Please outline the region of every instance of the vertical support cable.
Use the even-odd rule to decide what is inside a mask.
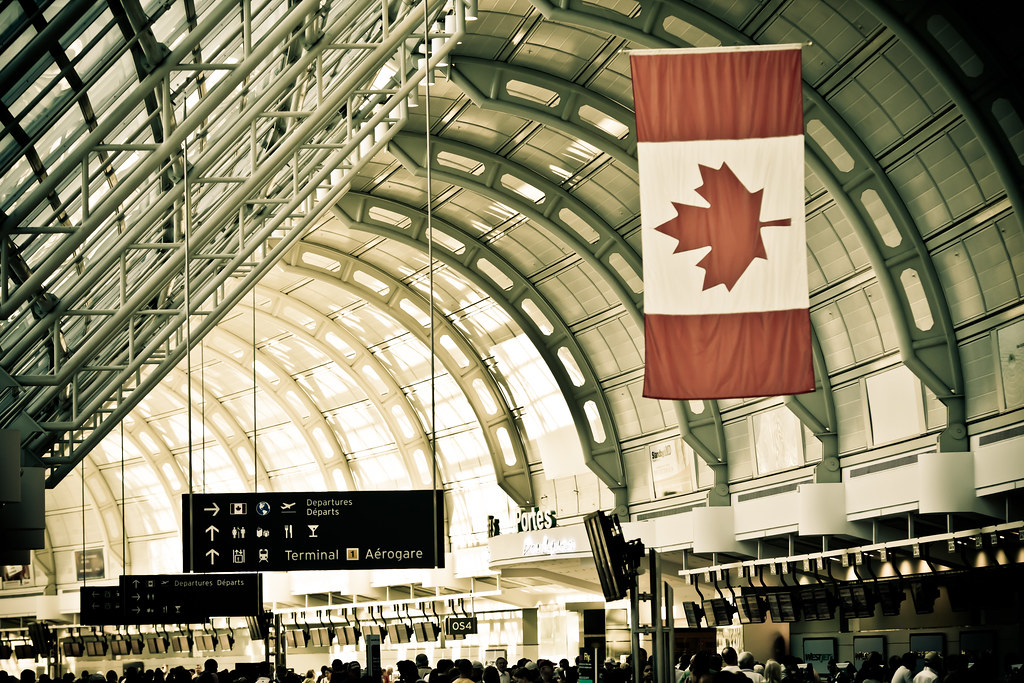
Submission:
[[[436,439],[436,421],[435,338],[434,275],[431,170],[432,158],[430,110],[430,89],[431,77],[429,28],[428,1],[423,1],[424,16],[423,30],[425,62],[425,109],[426,199],[426,228],[428,267],[428,298],[429,320],[428,324],[430,365],[430,411],[429,415],[430,429],[429,439],[431,463],[431,485],[433,509],[433,550],[435,554],[435,566],[438,566],[437,550],[440,534],[438,519],[437,487],[438,471]]]
[[[126,505],[125,496],[125,473],[124,432],[124,422],[123,418],[120,424],[121,476],[121,512],[122,534],[122,574],[128,574],[128,565],[126,547],[126,522],[125,509]]]
[[[256,288],[252,287],[252,366],[253,388],[252,395],[253,417],[253,453],[254,457],[253,492],[256,493],[258,485],[258,449],[257,426],[257,383],[256,330]]]
[[[85,569],[86,557],[86,523],[85,516],[86,512],[85,507],[85,475],[86,461],[83,459],[81,471],[81,500],[82,540],[82,550],[81,557],[76,570],[81,566],[82,585],[85,586],[88,578],[88,573]]]
[[[192,376],[191,355],[192,349],[191,326],[191,292],[190,283],[191,269],[190,265],[191,199],[188,168],[187,135],[182,141],[183,169],[182,173],[184,188],[183,218],[182,222],[184,250],[184,294],[186,349],[186,399],[187,445],[189,478],[189,572],[194,572],[194,536],[193,532],[194,516],[192,405]],[[187,88],[183,88],[183,120],[187,119]]]

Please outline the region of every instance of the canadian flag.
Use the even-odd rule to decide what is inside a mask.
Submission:
[[[637,128],[642,231],[646,353],[644,396],[663,399],[707,399],[783,395],[813,391],[803,194],[804,152],[800,45],[679,50],[640,50],[630,52]]]

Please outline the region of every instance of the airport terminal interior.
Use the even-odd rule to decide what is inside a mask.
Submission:
[[[379,643],[382,667],[425,653],[430,659],[624,658],[636,649],[679,655],[731,646],[764,661],[795,656],[825,675],[826,664],[933,651],[1003,676],[1024,661],[1024,494],[1024,116],[1022,40],[1003,3],[914,0],[23,0],[0,3],[0,566],[0,669],[57,673],[160,666],[269,662],[304,672],[339,659],[367,662],[367,643]],[[644,397],[644,283],[630,50],[756,45],[800,44],[805,142],[806,255],[815,391],[801,395],[712,400],[657,400]],[[173,599],[137,591],[163,575],[178,583]],[[634,565],[639,575],[632,599],[607,593]],[[250,612],[224,606],[238,588]],[[615,540],[602,557],[595,529]],[[169,619],[183,601],[196,612]]]

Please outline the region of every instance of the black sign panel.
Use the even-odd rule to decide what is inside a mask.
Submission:
[[[584,647],[579,650],[580,654],[577,660],[579,683],[597,683],[597,673],[602,662],[598,657],[597,649]]]
[[[477,617],[466,617],[448,616],[445,620],[445,633],[451,636],[468,635],[477,633]]]
[[[443,492],[426,490],[397,491],[227,494],[199,494],[182,496],[184,570],[194,572],[406,568],[443,567],[444,516]]]
[[[121,577],[121,591],[126,623],[195,623],[205,621],[211,617],[254,616],[262,613],[262,583],[260,574],[185,574],[181,575],[125,575]]]
[[[120,587],[116,586],[103,586],[99,587],[83,586],[80,590],[81,603],[80,608],[80,620],[83,625],[117,625],[126,623],[122,604]]]

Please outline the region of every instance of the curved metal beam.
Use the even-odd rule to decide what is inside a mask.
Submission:
[[[466,232],[435,217],[432,221],[433,230],[450,237],[451,242],[435,242],[434,257],[451,268],[501,305],[504,310],[536,347],[555,379],[571,414],[587,464],[609,488],[625,501],[625,478],[621,451],[607,405],[596,376],[570,330],[531,283],[498,253]],[[365,194],[349,192],[337,202],[333,212],[343,224],[370,234],[381,235],[426,252],[427,224],[425,216],[420,210],[394,201]],[[508,278],[511,283],[505,290],[480,272],[479,265],[482,259]],[[558,353],[560,348],[567,349],[583,378],[579,386],[574,383]],[[407,227],[397,227],[394,222],[377,219],[373,214],[375,207],[407,219]],[[584,410],[588,402],[595,406],[600,423],[594,426]],[[530,318],[525,311],[535,309],[543,319]],[[603,439],[595,431],[595,426],[603,430]]]
[[[372,405],[394,438],[396,447],[409,475],[409,486],[415,485],[417,472],[413,452],[416,447],[428,453],[429,444],[425,436],[417,436],[403,441],[400,437],[403,431],[390,408],[397,406],[409,424],[415,424],[417,416],[401,387],[384,365],[339,321],[328,319],[313,308],[282,293],[260,286],[259,291],[281,304],[286,298],[289,305],[314,319],[317,324],[316,332],[312,334],[302,326],[293,324],[275,314],[267,314],[279,325],[298,338],[315,347],[348,375],[350,380],[363,392],[366,401]],[[346,358],[324,338],[328,332],[338,335],[357,354],[352,358]],[[355,367],[363,364],[374,367],[374,373],[387,389],[383,396]],[[307,397],[309,409],[319,416],[329,434],[334,432],[317,408]],[[279,267],[301,272],[308,277],[316,273],[310,269],[290,267],[280,262]],[[344,456],[354,451],[339,448],[346,470],[350,469],[349,460]],[[346,477],[346,482],[354,491],[357,486],[350,472]],[[298,388],[302,395],[307,396],[302,389]]]
[[[521,423],[505,399],[508,392],[503,390],[471,344],[441,311],[435,310],[433,335],[435,352],[447,372],[461,388],[481,428],[490,453],[499,486],[520,506],[533,506],[535,497],[528,467]],[[285,255],[280,267],[318,278],[331,278],[332,284],[352,293],[400,321],[407,330],[426,347],[430,347],[430,338],[421,322],[403,308],[401,302],[405,298],[422,311],[430,305],[423,295],[379,268],[342,252],[305,241],[297,244]],[[323,270],[302,261],[306,252],[314,253],[341,265],[338,271]],[[388,287],[387,294],[383,294],[361,283],[353,274],[360,269]],[[447,336],[467,361],[464,369],[449,353],[436,353],[446,348],[442,341]],[[473,384],[479,379],[495,409],[489,412]],[[508,435],[514,462],[507,462],[500,435],[502,429]],[[306,306],[308,313],[324,321],[329,320]],[[416,416],[411,404],[406,404],[408,409]]]
[[[951,71],[947,69],[909,26],[891,10],[876,0],[860,0],[862,5],[872,14],[918,58],[946,91],[966,122],[970,126],[993,166],[1016,216],[1024,216],[1024,198],[1020,186],[1019,174],[1014,174],[1004,150],[1012,149],[1008,141],[1003,148],[996,141],[992,128],[978,110],[973,97],[964,91]],[[934,16],[945,16],[935,11],[935,5],[927,3],[922,7],[926,13],[930,9]],[[952,25],[956,25],[956,20],[947,20]]]
[[[819,111],[831,131],[854,160],[855,168],[840,177],[838,170],[812,137],[807,136],[807,146],[816,153],[806,155],[830,192],[844,208],[861,241],[890,309],[903,362],[947,408],[947,423],[938,440],[942,451],[966,451],[969,447],[967,438],[965,385],[954,328],[943,289],[930,254],[905,204],[885,171],[850,127],[817,92],[805,87],[805,96],[813,105],[805,111],[805,117]],[[893,246],[885,243],[864,201],[864,192],[873,189],[881,198],[900,235],[900,244]],[[934,323],[930,329],[922,329],[915,323],[908,292],[902,284],[903,275],[909,272],[917,273]]]
[[[472,145],[433,135],[430,145],[433,156],[431,163],[431,177],[472,191],[480,195],[507,205],[546,230],[567,245],[596,271],[615,294],[634,323],[642,328],[642,293],[631,288],[610,260],[618,254],[639,281],[642,277],[642,264],[639,256],[630,244],[595,212],[560,186],[509,159]],[[410,172],[419,177],[426,177],[426,138],[400,132],[387,147]],[[569,209],[600,236],[593,244],[584,240],[558,214],[562,208]],[[502,178],[507,175],[530,185],[544,193],[544,197],[538,201],[529,200],[514,191],[502,187]],[[478,174],[439,163],[438,156],[444,152],[472,160],[484,168]]]
[[[259,362],[276,376],[282,385],[293,391],[313,420],[320,423],[329,435],[333,433],[319,411],[302,388],[280,364],[276,358],[264,352],[257,351],[256,356]],[[265,395],[272,398],[284,414],[288,416],[290,422],[301,435],[311,453],[316,453],[320,451],[310,432],[302,428],[306,422],[288,400],[271,384],[262,378],[257,371],[257,385],[261,387]],[[219,337],[230,339],[238,347],[242,354],[242,360],[252,357],[253,351],[251,340],[247,341],[220,327],[211,332]],[[332,480],[321,457],[313,457],[312,459],[323,478],[324,486],[331,486]],[[239,359],[215,350],[213,354],[224,362],[240,363]],[[355,484],[347,467],[342,470],[348,485],[355,489]],[[263,465],[269,489],[273,490],[270,469]],[[258,429],[254,415],[252,443],[256,442]],[[275,323],[294,332],[284,320],[273,318]],[[270,313],[257,309],[258,315],[265,318],[272,317]],[[255,459],[259,460],[259,448],[254,448]]]
[[[478,107],[512,114],[528,120],[537,120],[551,127],[589,142],[598,149],[635,169],[637,165],[633,112],[619,104],[568,81],[540,72],[499,62],[459,59],[452,69],[452,80],[463,89]],[[707,400],[702,402],[700,412],[694,411],[692,405],[675,405],[674,409],[682,438],[713,470],[716,482],[709,494],[711,504],[727,504],[729,499],[727,456],[721,412],[717,401]],[[509,80],[518,80],[558,94],[559,104],[556,117],[542,103],[512,95],[507,84]],[[604,113],[628,128],[629,136],[619,139],[586,122],[579,112],[584,103]]]
[[[553,129],[568,130],[585,142],[602,151],[632,170],[637,171],[635,126],[631,125],[635,116],[631,110],[576,83],[504,62],[457,56],[450,67],[450,78],[478,107],[522,117],[525,110],[529,112],[528,120],[535,120]],[[515,95],[508,86],[509,81],[523,81],[547,90],[556,95],[551,102],[543,103]],[[626,128],[629,132],[620,138],[583,117],[580,113],[583,107],[589,107]]]
[[[245,429],[239,424],[232,411],[225,407],[215,395],[203,387],[203,399],[207,404],[207,409],[210,414],[220,414],[227,423],[234,425],[234,434],[229,436],[212,424],[208,424],[206,428],[212,434],[215,441],[219,443],[232,463],[243,488],[247,487],[252,477],[269,489],[271,488],[266,468],[262,463],[256,463],[256,471],[250,476],[248,468],[236,451],[234,444],[240,441],[245,450],[253,454],[252,441],[247,437]],[[238,366],[238,373],[243,376],[247,375],[236,359],[210,348],[207,350],[217,359],[233,367]],[[187,489],[190,484],[188,473],[182,471],[172,451],[163,446],[159,438],[150,434],[167,452],[168,456],[181,475]],[[183,393],[172,387],[164,386],[162,390],[174,395],[184,407],[188,405]],[[187,379],[187,373],[178,365],[168,375],[182,375],[183,379]],[[148,421],[137,418],[148,431],[153,431]],[[207,482],[202,481],[204,491]],[[202,408],[196,408],[197,412],[202,412]],[[180,510],[176,510],[176,514],[180,515]]]

